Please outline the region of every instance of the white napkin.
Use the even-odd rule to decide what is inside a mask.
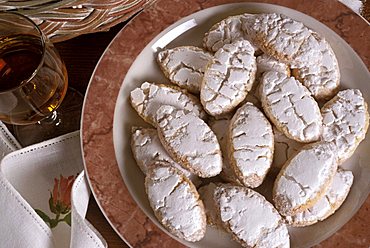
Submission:
[[[85,218],[87,210],[90,192],[82,170],[83,166],[80,144],[79,131],[75,132],[47,141],[21,149],[19,144],[7,129],[4,124],[0,122],[0,181],[0,233],[1,247],[12,247],[16,248],[31,247],[43,248],[48,247],[70,247],[74,248],[85,247],[107,247],[105,240]]]
[[[360,13],[363,6],[363,2],[359,0],[338,0],[347,6],[348,7],[352,9],[353,11],[361,16]]]

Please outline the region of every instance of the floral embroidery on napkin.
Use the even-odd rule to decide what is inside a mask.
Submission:
[[[50,193],[49,204],[49,208],[52,213],[55,214],[54,218],[49,217],[46,213],[39,209],[35,209],[36,213],[51,227],[49,228],[55,228],[59,222],[64,222],[70,226],[71,226],[71,191],[73,183],[77,177],[73,176],[65,177],[60,174],[60,178],[54,178],[54,185],[53,189]]]

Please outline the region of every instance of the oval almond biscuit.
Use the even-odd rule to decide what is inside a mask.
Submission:
[[[288,137],[302,143],[308,143],[319,140],[322,130],[322,118],[319,107],[317,103],[305,86],[292,77],[288,77],[282,73],[270,71],[265,73],[262,77],[260,91],[262,106],[266,114],[276,127]]]
[[[204,121],[191,112],[187,113],[183,110],[180,110],[168,105],[164,105],[157,110],[157,128],[160,139],[165,148],[175,161],[188,169],[193,173],[203,178],[216,176],[222,171],[222,156],[219,143],[216,136]]]
[[[158,165],[149,170],[145,179],[146,190],[150,204],[157,218],[168,231],[178,237],[187,241],[193,242],[201,240],[204,237],[206,228],[206,217],[203,204],[195,187],[180,171],[172,167]]]
[[[336,149],[332,144],[325,142],[317,142],[317,143],[306,145],[294,156],[288,160],[279,173],[275,181],[273,189],[273,201],[280,214],[287,216],[291,216],[302,212],[313,206],[326,192],[331,184],[338,167],[337,160]]]
[[[240,40],[230,44],[225,45],[215,53],[214,57],[209,64],[205,72],[201,87],[200,96],[201,102],[206,112],[213,116],[220,116],[231,112],[237,105],[243,101],[252,87],[255,79],[256,67],[256,60],[254,56],[254,49],[248,41],[244,40]]]
[[[232,119],[229,128],[228,141],[229,159],[234,170],[240,182],[247,187],[255,188],[261,185],[272,163],[274,147],[274,136],[271,124],[270,123],[260,110],[251,103],[248,102],[237,110]]]

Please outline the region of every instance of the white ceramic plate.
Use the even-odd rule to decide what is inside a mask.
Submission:
[[[265,13],[274,12],[281,13],[300,21],[326,38],[334,50],[339,62],[341,74],[341,89],[356,88],[361,90],[366,100],[370,100],[370,75],[366,67],[358,56],[349,45],[334,32],[321,23],[310,17],[297,11],[276,5],[252,3],[238,3],[219,6],[207,9],[193,14],[180,20],[166,29],[147,45],[132,65],[123,82],[116,104],[113,127],[114,145],[117,161],[124,181],[132,196],[145,213],[163,230],[163,228],[155,218],[145,194],[143,174],[137,166],[130,149],[131,126],[148,126],[135,112],[129,103],[129,95],[131,91],[145,81],[160,83],[167,82],[155,61],[156,50],[165,45],[170,48],[182,45],[192,45],[201,46],[204,33],[214,24],[228,16],[244,13]],[[351,190],[347,199],[340,209],[331,217],[324,221],[305,228],[289,228],[292,247],[310,247],[324,240],[334,233],[352,217],[368,196],[370,187],[370,154],[366,148],[370,146],[370,139],[368,134],[355,153],[342,167],[352,170],[355,179]],[[211,228],[207,228],[206,238],[196,243],[188,243],[171,236],[188,246],[197,247],[238,247],[239,245],[230,239],[230,236],[218,230]]]

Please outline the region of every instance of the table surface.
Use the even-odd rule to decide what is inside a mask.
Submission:
[[[79,37],[70,40],[55,44],[63,59],[67,67],[70,86],[85,94],[90,78],[99,59],[108,45],[117,33],[126,23],[121,23],[111,29],[110,31],[79,36]],[[108,223],[93,197],[91,197],[87,214],[87,218],[92,224],[102,235],[106,240],[110,248],[111,247],[129,247],[120,238]],[[354,218],[362,218],[369,213],[370,196],[359,212]],[[358,238],[354,232],[352,237],[355,239]]]
[[[83,35],[76,38],[55,44],[62,58],[65,62],[68,72],[69,82],[70,86],[74,88],[83,94],[85,93],[91,76],[95,67],[104,51],[116,34],[126,23],[122,23],[110,29],[110,31],[98,33]],[[93,197],[91,196],[87,214],[87,218],[93,225],[103,236],[107,242],[110,248],[123,247],[128,247],[125,243],[116,233],[108,223]]]

